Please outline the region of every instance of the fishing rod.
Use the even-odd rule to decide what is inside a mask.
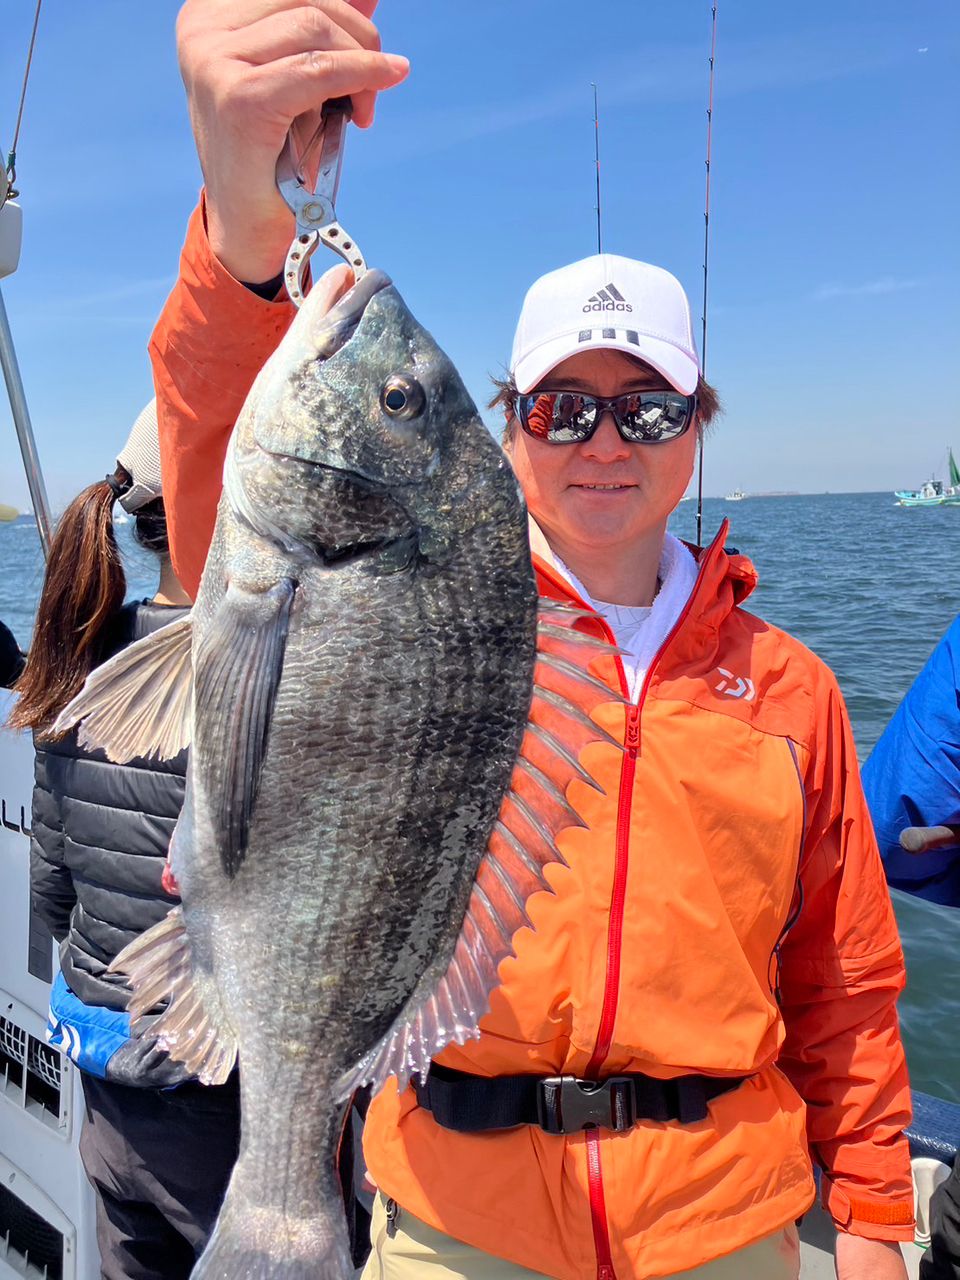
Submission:
[[[599,150],[599,123],[597,89],[597,85],[592,83],[594,106],[595,145],[596,202],[595,208],[597,223],[597,254],[602,253],[601,215],[600,157]]]
[[[714,87],[717,23],[717,3],[712,4],[712,28],[709,64],[709,83],[707,113],[705,198],[702,310],[701,367],[702,376],[706,376],[709,245],[710,215],[710,192]],[[703,459],[703,437],[701,433],[698,449],[697,539],[697,545],[702,546]]]
[[[27,87],[31,69],[37,34],[42,0],[37,0],[21,91],[19,104],[12,145],[6,161],[6,171],[9,177],[9,198],[15,197],[18,193],[13,187],[16,180],[16,155],[20,131],[22,123]]]

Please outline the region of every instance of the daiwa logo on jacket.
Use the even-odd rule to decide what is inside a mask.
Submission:
[[[626,302],[622,295],[611,282],[606,286],[590,297],[582,309],[584,313],[609,311],[632,312],[633,306]]]

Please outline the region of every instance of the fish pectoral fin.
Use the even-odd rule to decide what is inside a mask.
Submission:
[[[251,819],[256,802],[276,694],[282,672],[290,615],[297,585],[286,577],[265,591],[252,592],[230,584],[198,649],[196,664],[196,714],[198,729],[193,765],[209,798],[220,860],[227,877],[234,877],[246,854]]]
[[[148,1035],[175,1060],[182,1062],[203,1084],[218,1084],[226,1081],[236,1061],[237,1043],[222,1013],[209,1008],[210,993],[205,1001],[196,989],[190,944],[180,907],[174,907],[163,920],[143,933],[119,953],[109,966],[108,972],[124,974],[132,991],[128,1007],[134,1032]],[[168,1007],[158,1016],[151,1016],[150,1011],[165,1000]]]
[[[585,746],[600,742],[623,749],[591,716],[600,704],[623,704],[623,697],[590,670],[595,659],[612,659],[619,651],[605,641],[575,630],[582,611],[548,600],[541,600],[538,625],[537,662],[529,718],[516,765],[473,885],[461,931],[448,964],[440,979],[425,977],[387,1034],[338,1083],[338,1098],[345,1098],[361,1085],[370,1084],[374,1094],[392,1074],[402,1090],[414,1074],[425,1080],[432,1058],[450,1044],[478,1037],[480,1020],[489,1009],[491,995],[499,984],[499,964],[514,953],[513,938],[522,926],[532,927],[526,909],[529,898],[538,891],[554,892],[545,870],[550,863],[567,864],[555,840],[563,829],[585,826],[567,793],[573,782],[601,789],[579,758]]]
[[[87,749],[101,748],[112,761],[121,763],[140,758],[172,759],[191,742],[192,730],[192,620],[189,614],[124,648],[89,675],[82,689],[63,710],[55,722],[54,731],[63,734],[79,722],[79,743]]]

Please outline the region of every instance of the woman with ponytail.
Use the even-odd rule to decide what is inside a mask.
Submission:
[[[48,733],[59,712],[80,689],[89,673],[122,645],[124,624],[136,623],[142,607],[189,607],[190,600],[174,575],[167,555],[165,514],[159,492],[148,495],[143,483],[137,484],[120,461],[114,473],[83,490],[66,509],[59,522],[50,553],[28,663],[16,686],[20,698],[9,723],[16,728],[31,728],[38,734]],[[113,526],[113,503],[136,515],[135,537],[139,543],[160,556],[160,582],[154,599],[122,608],[127,584]],[[157,616],[160,626],[174,619],[172,614]]]
[[[80,492],[61,517],[50,552],[34,633],[10,725],[33,730],[36,752],[31,851],[31,885],[34,907],[60,945],[60,971],[52,987],[48,1036],[79,1065],[87,1107],[79,1151],[97,1197],[97,1229],[103,1280],[186,1280],[213,1227],[239,1145],[239,1098],[235,1079],[220,1087],[203,1087],[147,1036],[131,1037],[126,986],[107,967],[126,943],[164,917],[175,902],[163,880],[167,849],[184,797],[186,751],[171,761],[137,760],[120,766],[79,745],[75,732],[57,736],[53,722],[93,669],[122,648],[181,617],[191,603],[170,564],[162,493],[155,403],[151,401],[138,418],[111,474]],[[135,540],[158,557],[159,583],[153,598],[124,604],[127,583],[114,531],[115,503],[135,518]]]

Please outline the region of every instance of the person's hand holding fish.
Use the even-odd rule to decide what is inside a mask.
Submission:
[[[292,232],[292,215],[276,188],[276,161],[294,120],[312,133],[324,101],[345,95],[353,99],[353,121],[364,128],[372,123],[376,93],[405,79],[408,67],[406,58],[381,52],[378,31],[370,19],[377,0],[314,0],[306,6],[299,0],[188,0],[180,12],[177,29],[178,53],[206,189],[208,229],[211,245],[219,260],[237,279],[247,282],[266,281],[280,272]]]

